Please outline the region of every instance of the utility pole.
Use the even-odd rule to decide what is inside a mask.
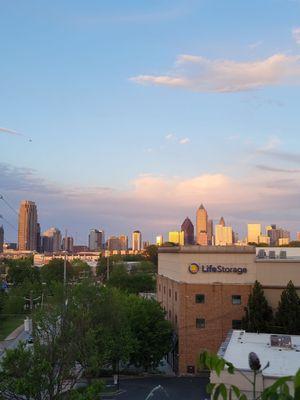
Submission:
[[[65,231],[64,249],[64,286],[66,286],[67,280],[67,252],[66,248],[67,244],[67,228]]]
[[[107,256],[107,282],[109,280],[110,274],[110,269],[109,260],[109,256]]]

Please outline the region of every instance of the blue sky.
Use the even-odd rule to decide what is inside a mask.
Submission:
[[[62,229],[66,227],[83,243],[89,228],[102,227],[109,233],[128,233],[137,228],[142,230],[146,239],[152,239],[154,235],[178,227],[186,215],[193,217],[197,206],[203,201],[214,220],[222,215],[243,235],[246,221],[258,221],[264,224],[275,223],[286,226],[294,232],[300,229],[300,213],[298,195],[300,152],[299,140],[300,22],[300,2],[284,0],[239,1],[163,0],[136,1],[130,0],[42,1],[0,0],[0,127],[20,132],[24,137],[0,131],[0,191],[16,209],[20,200],[26,198],[37,201],[43,230],[55,224]],[[5,205],[0,203],[0,213],[15,224],[15,217]],[[13,241],[15,232],[7,225],[6,238]]]

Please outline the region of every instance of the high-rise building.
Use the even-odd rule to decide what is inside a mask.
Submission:
[[[169,238],[169,242],[173,243],[177,245],[183,245],[185,244],[184,239],[185,236],[184,231],[170,231],[168,236]]]
[[[296,240],[299,241],[300,241],[300,232],[297,232],[296,236]]]
[[[251,223],[247,225],[247,242],[250,243],[259,243],[259,238],[261,235],[261,224],[259,224]]]
[[[213,226],[213,220],[209,219],[208,222],[207,231],[208,245],[213,245],[214,243]]]
[[[280,239],[288,239],[288,243],[290,239],[290,232],[281,228],[277,228],[275,224],[274,225],[268,226],[266,228],[266,233],[267,235],[270,239],[270,245],[272,246],[276,246],[280,245],[279,243]]]
[[[74,241],[73,237],[67,236],[69,237],[64,237],[62,240],[62,247],[63,251],[65,251],[69,253],[73,253],[74,249]]]
[[[18,249],[22,251],[27,251],[25,250],[33,251],[37,250],[37,225],[38,221],[36,204],[31,201],[25,200],[21,202],[19,211],[18,232]]]
[[[197,244],[202,245],[207,245],[208,243],[208,237],[207,233],[208,227],[208,215],[206,210],[203,205],[204,204],[201,204],[197,211],[196,218],[196,240]]]
[[[158,235],[157,237],[156,235],[156,245],[158,246],[162,246],[163,244],[163,237],[162,235]]]
[[[120,246],[120,250],[128,250],[128,236],[126,235],[120,235],[119,238]]]
[[[133,232],[132,237],[132,250],[135,251],[141,251],[142,249],[142,236],[140,231],[137,230]]]
[[[42,241],[43,251],[46,252],[57,252],[61,251],[62,238],[60,230],[58,228],[52,227],[44,232],[42,236]]]
[[[121,246],[119,237],[115,236],[109,236],[107,242],[107,250],[112,251],[117,251],[121,250]]]
[[[3,251],[4,237],[4,230],[3,226],[0,226],[0,253],[4,252]]]
[[[228,226],[225,225],[225,221],[223,217],[222,216],[218,224],[216,225],[215,230],[215,245],[219,246],[223,246],[232,245],[233,243],[233,232],[232,227]]]
[[[103,248],[104,236],[104,232],[100,230],[96,229],[91,229],[89,235],[89,249],[92,251],[99,251]]]
[[[40,225],[41,224],[37,223],[37,243],[36,248],[37,252],[39,252],[40,254],[41,250],[41,230]]]
[[[181,227],[181,231],[185,232],[184,233],[184,245],[190,245],[194,244],[194,226],[190,219],[187,216],[186,218],[182,224]]]

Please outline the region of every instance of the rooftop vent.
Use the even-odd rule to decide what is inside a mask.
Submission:
[[[280,259],[286,259],[287,257],[287,252],[285,251],[280,251],[280,256],[279,254]]]
[[[266,253],[265,250],[261,249],[259,249],[257,257],[260,259],[264,259],[266,257]]]
[[[292,349],[292,345],[291,336],[287,335],[271,335],[270,338],[271,343],[271,347],[277,347],[287,349]]]
[[[269,251],[269,258],[271,259],[275,259],[276,258],[276,254],[274,250],[270,250],[272,251]]]

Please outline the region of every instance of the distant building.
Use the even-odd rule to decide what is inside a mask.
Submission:
[[[162,246],[163,244],[163,237],[162,235],[158,235],[157,237],[156,235],[156,245],[158,246]]]
[[[261,224],[259,224],[251,223],[247,225],[248,230],[247,235],[247,242],[250,243],[259,243],[259,238],[261,235]]]
[[[26,250],[33,251],[37,250],[37,225],[38,221],[37,210],[36,204],[31,201],[25,200],[20,203],[18,226],[18,249],[22,251]]]
[[[218,246],[223,246],[232,245],[233,243],[233,232],[232,227],[228,226],[225,225],[225,221],[223,217],[222,216],[218,224],[216,225],[215,230],[215,245]]]
[[[213,225],[213,220],[209,219],[208,222],[207,231],[208,245],[214,245],[214,239],[213,230],[214,232]]]
[[[121,245],[119,237],[115,236],[109,236],[107,242],[107,250],[112,251],[119,250],[117,251],[121,250]]]
[[[92,251],[99,251],[103,248],[104,238],[104,232],[100,230],[96,229],[91,229],[89,235],[89,249]]]
[[[172,231],[168,233],[169,242],[173,243],[177,245],[184,245],[184,231]]]
[[[62,238],[60,230],[58,228],[52,227],[44,232],[42,236],[42,241],[43,251],[46,252],[57,252],[61,251],[61,248]]]
[[[142,248],[145,249],[147,249],[150,245],[150,241],[144,241],[143,244]]]
[[[73,248],[73,253],[75,253],[88,252],[89,250],[88,246],[84,245],[74,245]]]
[[[135,251],[141,251],[142,249],[142,236],[140,231],[137,230],[133,232],[132,237],[132,250]]]
[[[187,216],[186,218],[182,224],[181,227],[181,231],[184,232],[184,245],[190,245],[194,244],[194,226],[190,219]]]
[[[208,243],[208,237],[207,233],[208,227],[208,215],[206,210],[203,205],[204,204],[201,204],[197,211],[196,218],[196,240],[197,244],[202,245],[207,245]]]
[[[3,226],[0,226],[0,253],[3,253],[4,237],[4,230]]]
[[[41,235],[41,230],[40,225],[41,224],[37,223],[37,240],[36,249],[38,253],[39,251],[39,254],[42,250]]]
[[[290,241],[290,238],[288,237],[283,238],[285,237],[281,238],[279,238],[278,245],[280,246],[284,246],[289,245]]]
[[[74,250],[74,241],[73,237],[64,237],[62,241],[62,247],[63,251],[67,251],[68,253],[72,254]]]
[[[299,241],[300,241],[300,232],[297,232],[296,236],[296,240]]]
[[[128,236],[126,235],[120,235],[119,238],[120,246],[120,250],[128,250]]]
[[[288,244],[290,240],[290,232],[281,228],[277,228],[275,224],[274,225],[268,226],[266,227],[266,231],[267,235],[270,239],[270,245],[272,246],[276,246],[280,245],[280,239],[288,239],[288,240]],[[283,241],[286,242],[287,242],[287,241]]]
[[[270,245],[270,237],[265,235],[260,235],[259,238],[258,243],[261,244]]]

